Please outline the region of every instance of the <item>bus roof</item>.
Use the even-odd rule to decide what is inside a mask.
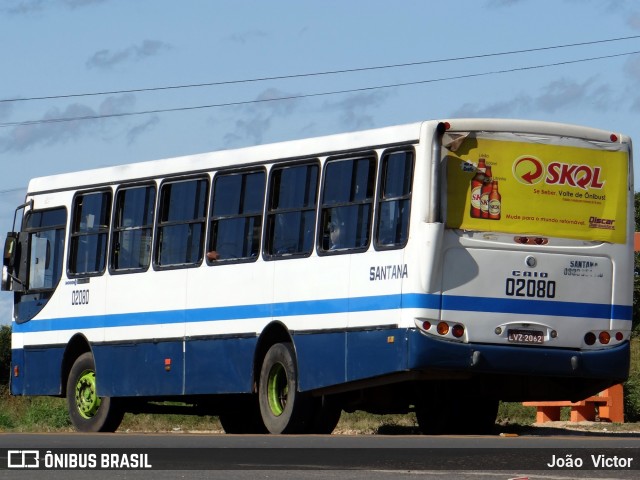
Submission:
[[[423,127],[428,126],[434,128],[441,121],[433,120],[395,126],[267,144],[242,148],[217,151],[114,166],[34,178],[29,183],[28,194],[32,194],[73,189],[81,189],[127,181],[148,179],[172,175],[207,171],[219,168],[234,166],[240,167],[263,162],[329,155],[335,152],[354,151],[379,147],[418,142]],[[610,141],[611,132],[579,126],[548,122],[506,119],[449,119],[452,131],[491,131],[566,136],[604,142]],[[618,134],[618,141],[630,142],[628,138]]]

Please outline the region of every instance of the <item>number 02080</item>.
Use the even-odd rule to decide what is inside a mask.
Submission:
[[[89,291],[90,290],[87,289],[83,290],[73,290],[72,293],[72,305],[85,305],[89,303]]]
[[[507,296],[538,298],[555,298],[556,294],[556,282],[552,280],[516,278],[507,278],[505,292]]]

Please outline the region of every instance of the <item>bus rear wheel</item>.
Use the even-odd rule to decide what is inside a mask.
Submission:
[[[261,368],[258,391],[260,410],[263,422],[268,431],[274,434],[303,433],[309,424],[310,408],[310,397],[298,391],[298,378],[295,354],[291,343],[279,343],[273,345],[267,352]]]
[[[332,433],[338,424],[342,413],[342,409],[339,403],[333,398],[329,396],[319,396],[311,399],[311,413],[310,422],[307,429],[307,433],[328,435]]]
[[[441,393],[439,397],[421,399],[416,406],[416,418],[421,432],[426,435],[458,434],[467,435],[478,435],[489,434],[493,431],[497,415],[499,402],[495,399],[482,397],[469,397],[461,398],[457,395]]]
[[[219,414],[219,420],[224,431],[229,434],[262,434],[267,432],[262,419],[257,397],[255,393],[241,398],[234,398],[234,403],[233,408],[229,408]]]
[[[86,352],[76,359],[70,371],[67,383],[67,393],[66,393],[68,409],[72,423],[77,430],[83,432],[114,432],[120,424],[125,412],[118,406],[118,401],[109,397],[101,397],[97,396],[96,382],[95,363],[92,353]]]

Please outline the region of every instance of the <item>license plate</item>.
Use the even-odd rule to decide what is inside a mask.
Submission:
[[[543,332],[539,331],[519,330],[508,330],[508,341],[513,343],[536,344],[544,344],[544,336]]]

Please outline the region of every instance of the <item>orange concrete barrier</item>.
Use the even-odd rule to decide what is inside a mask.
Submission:
[[[537,407],[536,423],[544,423],[550,421],[556,421],[560,420],[560,409],[563,407],[571,407],[570,421],[574,422],[587,421],[594,421],[596,417],[596,409],[597,407],[600,420],[618,423],[624,423],[624,409],[623,386],[619,384],[600,392],[597,396],[593,396],[583,400],[575,402],[565,401],[555,401],[523,402],[524,406]]]

